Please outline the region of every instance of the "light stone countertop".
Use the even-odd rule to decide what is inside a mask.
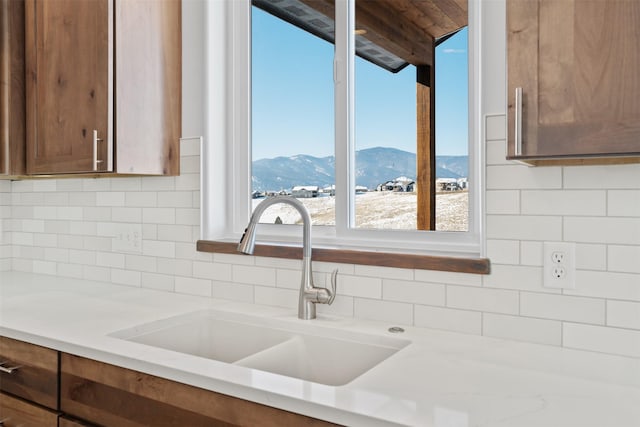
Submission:
[[[213,309],[294,323],[299,321],[294,310],[238,303],[89,281],[15,272],[0,272],[0,335],[29,342],[283,409],[351,426],[375,426],[398,425],[446,427],[496,426],[513,427],[640,427],[640,359],[622,357],[418,328],[407,327],[402,337],[412,343],[380,364],[344,386],[333,387],[143,345],[108,336],[114,332],[166,318],[205,309]],[[320,315],[311,321],[314,326],[387,336],[389,324]]]

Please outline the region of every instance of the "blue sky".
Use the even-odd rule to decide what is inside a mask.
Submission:
[[[252,62],[252,130],[253,160],[257,159],[306,154],[318,157],[333,155],[334,148],[333,87],[333,45],[253,7]],[[415,84],[415,67],[409,66],[395,75],[362,59],[356,58],[356,149],[380,146],[393,147],[412,152],[416,152]],[[436,131],[437,155],[467,155],[467,128],[466,29],[457,36],[453,37],[437,52]]]

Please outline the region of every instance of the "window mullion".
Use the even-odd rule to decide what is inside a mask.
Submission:
[[[334,58],[335,122],[335,145],[336,161],[335,166],[336,188],[336,235],[343,235],[347,233],[349,229],[355,225],[355,205],[354,200],[355,188],[354,115],[354,67],[355,49],[354,45],[355,11],[355,0],[338,0],[335,4],[335,54]]]

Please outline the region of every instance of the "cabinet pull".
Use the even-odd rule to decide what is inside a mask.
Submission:
[[[8,364],[8,362],[0,362],[0,372],[8,374],[12,374],[20,368],[20,366],[4,366]],[[1,423],[0,426],[2,425]]]
[[[522,156],[522,118],[523,96],[523,92],[522,87],[515,87],[515,130],[515,156]]]
[[[98,160],[98,142],[102,141],[102,139],[98,137],[98,132],[97,130],[93,130],[93,169],[94,171],[98,171],[98,164],[103,162],[103,160]]]

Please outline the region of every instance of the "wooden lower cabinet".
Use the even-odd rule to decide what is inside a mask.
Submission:
[[[58,374],[59,352],[51,349],[0,336],[0,362],[4,368],[0,373],[0,390],[54,410],[58,409]]]
[[[58,427],[95,427],[95,425],[91,424],[75,419],[71,418],[67,416],[61,416],[59,419],[58,423]]]
[[[0,392],[0,424],[3,427],[58,427],[58,413],[15,397],[10,396],[4,393]]]
[[[127,369],[63,353],[61,357],[61,411],[65,414],[103,426],[132,427],[150,426],[159,427],[188,426],[192,427],[207,426],[275,426],[279,427],[324,426],[334,426],[335,424],[251,402]]]

